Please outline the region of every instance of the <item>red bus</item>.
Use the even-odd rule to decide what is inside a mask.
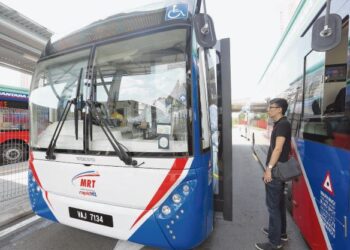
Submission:
[[[19,88],[0,86],[0,164],[3,165],[15,163],[27,160],[28,158],[29,130],[29,122],[28,99],[28,90]]]

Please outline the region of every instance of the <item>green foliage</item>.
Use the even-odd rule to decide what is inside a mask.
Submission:
[[[241,120],[245,120],[246,114],[244,113],[240,113],[238,117],[240,121]]]

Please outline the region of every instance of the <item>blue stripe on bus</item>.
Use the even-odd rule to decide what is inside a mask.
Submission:
[[[165,249],[186,249],[195,247],[203,241],[209,235],[212,230],[212,218],[213,214],[212,207],[212,185],[208,185],[208,168],[203,164],[209,161],[210,154],[204,154],[203,157],[199,157],[194,160],[192,164],[200,167],[198,168],[190,169],[186,177],[174,190],[159,207],[150,218],[148,218],[132,236],[127,240]],[[164,205],[170,206],[172,213],[166,217],[162,214],[161,210]],[[175,193],[180,194],[183,202],[176,204],[172,201],[172,197]],[[182,194],[182,189],[185,184],[190,186],[190,193],[186,196]],[[208,220],[211,221],[208,226]]]
[[[46,218],[55,222],[59,222],[58,221],[47,204],[43,197],[44,193],[43,195],[41,188],[39,186],[36,182],[33,176],[31,171],[29,170],[28,178],[28,182],[29,196],[32,208],[35,213],[40,216]]]
[[[162,248],[170,248],[169,242],[167,241],[160,228],[153,214],[135,231],[135,233],[127,240],[138,243],[142,243],[144,245],[152,246]]]

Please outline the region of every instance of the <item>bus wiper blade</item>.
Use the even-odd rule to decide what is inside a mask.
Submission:
[[[55,160],[56,158],[54,154],[53,154],[56,144],[57,140],[62,129],[65,121],[69,112],[71,106],[74,102],[74,98],[73,100],[69,100],[66,104],[63,112],[60,118],[53,135],[50,142],[48,149],[47,147],[46,155],[46,159]]]
[[[46,159],[55,160],[56,158],[54,154],[53,154],[55,149],[57,140],[65,122],[70,109],[72,104],[76,105],[75,106],[74,113],[75,121],[75,125],[76,139],[78,139],[78,108],[77,110],[78,101],[80,90],[80,84],[82,76],[83,68],[81,68],[80,73],[78,80],[77,90],[75,98],[72,99],[67,102],[64,108],[64,110],[59,120],[46,152]]]
[[[109,128],[107,122],[102,118],[101,107],[102,104],[89,100],[85,101],[90,108],[92,116],[98,123],[98,124],[101,128],[105,134],[108,140],[112,146],[118,157],[127,165],[131,165],[135,167],[138,165],[137,161],[132,159],[132,157],[128,154],[126,150],[127,150],[125,146],[118,142],[113,134]]]

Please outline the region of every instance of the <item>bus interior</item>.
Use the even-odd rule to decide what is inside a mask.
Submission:
[[[325,52],[317,52],[313,51],[306,57],[306,66],[311,62],[321,58],[321,67],[317,67],[313,70],[307,69],[305,79],[304,96],[304,115],[303,138],[343,148],[350,149],[350,141],[348,140],[350,132],[350,123],[349,119],[345,114],[346,81],[347,71],[348,34],[349,26],[348,19],[343,23],[342,32],[342,38],[340,44],[333,49]]]

